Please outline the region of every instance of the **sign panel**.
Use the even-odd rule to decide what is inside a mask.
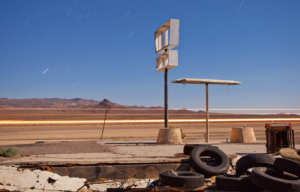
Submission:
[[[171,69],[177,66],[178,66],[178,51],[176,50],[168,50],[168,51],[164,53],[156,58],[156,71],[159,72],[164,72],[166,68],[167,69]]]
[[[163,53],[167,50],[170,50],[179,45],[179,20],[177,19],[171,19],[168,21],[162,26],[154,32],[155,44],[155,53]]]

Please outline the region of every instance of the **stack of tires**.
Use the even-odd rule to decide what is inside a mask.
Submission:
[[[238,160],[236,164],[236,175],[224,175],[216,177],[216,185],[218,189],[228,191],[259,191],[266,190],[274,192],[289,192],[300,191],[300,164],[296,162],[282,158],[276,158],[271,156],[267,154],[251,154],[243,157]],[[247,170],[253,168],[251,173]]]
[[[175,173],[165,172],[160,174],[160,180],[162,184],[174,187],[184,187],[187,189],[194,189],[204,185],[204,179],[216,176],[216,186],[219,190],[228,191],[237,191],[248,192],[263,191],[265,190],[273,192],[300,192],[300,164],[294,161],[282,158],[276,158],[267,154],[252,154],[244,156],[237,161],[236,166],[236,175],[226,175],[227,172],[230,166],[230,161],[226,154],[215,146],[205,145],[195,145],[184,145],[184,155],[190,155],[190,163],[195,172],[185,171],[175,171]],[[250,173],[249,169],[253,169]]]
[[[230,165],[230,161],[225,153],[216,147],[208,145],[184,145],[184,155],[190,155],[190,162],[191,166],[196,172],[184,171],[175,171],[175,174],[170,172],[164,172],[160,174],[160,180],[162,184],[167,185],[173,187],[185,187],[185,189],[194,189],[203,186],[205,178],[209,178],[213,176],[225,174],[228,170]]]

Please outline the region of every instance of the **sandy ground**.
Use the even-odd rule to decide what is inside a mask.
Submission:
[[[66,154],[87,153],[96,153],[111,152],[113,148],[108,146],[98,145],[96,141],[59,141],[55,142],[38,142],[30,144],[23,144],[13,145],[18,149],[19,155],[23,156],[30,155],[35,155],[56,154]],[[9,147],[9,145],[8,145],[4,147]]]
[[[174,125],[181,128],[186,135],[186,139],[183,140],[183,145],[166,145],[156,145],[156,140],[159,129],[164,126],[160,124],[148,124],[146,125],[136,124],[134,125],[109,125],[105,127],[103,141],[99,141],[101,136],[102,126],[93,125],[83,126],[6,126],[0,127],[0,147],[9,146],[15,146],[19,151],[20,157],[13,158],[11,163],[18,162],[27,162],[32,161],[36,162],[59,161],[86,161],[90,162],[107,161],[116,161],[125,162],[140,161],[140,162],[153,160],[154,156],[156,161],[162,161],[166,158],[174,161],[174,153],[182,153],[184,143],[204,143],[205,124],[182,124]],[[232,127],[242,127],[244,124],[236,123],[210,123],[210,144],[217,145],[228,154],[247,153],[266,153],[265,142],[265,123],[249,123],[246,127],[253,127],[258,144],[252,145],[240,145],[227,143],[227,138],[230,141]],[[295,131],[295,140],[300,144],[300,123],[294,123],[293,127]],[[10,162],[9,159],[0,157],[0,162]],[[169,149],[174,148],[174,150]]]
[[[34,143],[38,141],[45,141],[49,142],[54,141],[77,140],[81,141],[84,140],[100,140],[102,131],[102,125],[68,126],[25,126],[0,126],[0,146],[4,145],[25,144]],[[163,124],[134,124],[130,125],[106,125],[103,136],[103,141],[156,141],[159,129],[163,127]],[[244,123],[210,123],[210,139],[215,140],[220,140],[225,142],[228,138],[230,141],[232,127],[242,127]],[[200,124],[174,124],[174,126],[181,128],[186,136],[185,141],[203,141],[205,132],[205,123]],[[246,127],[253,127],[257,140],[265,140],[265,123],[247,123]],[[293,128],[295,131],[295,140],[298,144],[300,141],[300,123],[293,123]]]
[[[188,159],[189,157],[183,155],[183,150],[184,144],[178,145],[159,145],[154,142],[139,142],[129,141],[116,142],[80,141],[82,142],[69,141],[67,142],[50,142],[23,145],[18,145],[14,146],[21,152],[18,156],[11,158],[0,157],[0,164],[17,164],[22,163],[54,165],[64,165],[67,163],[78,163],[84,165],[102,163],[145,163],[178,162],[182,162],[183,159]],[[255,144],[244,144],[226,143],[217,141],[213,141],[208,144],[216,146],[228,155],[232,156],[259,153],[266,153],[266,149],[265,144],[261,143]],[[296,149],[300,147],[300,145],[296,145]]]

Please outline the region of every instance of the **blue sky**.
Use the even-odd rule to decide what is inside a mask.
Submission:
[[[191,85],[171,84],[170,81],[179,78],[208,78],[240,81],[243,85],[231,86],[210,85],[210,108],[300,108],[300,21],[300,1],[294,0],[229,0],[219,1],[215,0],[181,1],[108,0],[104,1],[86,0],[63,1],[53,0],[0,0],[0,97],[15,98],[80,98],[100,100],[106,98],[114,102],[125,105],[163,106],[164,92],[164,73],[155,71],[155,59],[158,55],[154,53],[154,31],[171,18],[180,19],[180,34],[178,50],[179,54],[179,66],[169,71],[169,103],[171,108],[205,108],[205,85]]]

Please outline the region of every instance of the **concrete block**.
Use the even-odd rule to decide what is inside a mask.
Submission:
[[[19,183],[20,185],[19,181],[22,173],[21,172],[18,172],[14,173],[14,174],[11,181],[11,186],[18,187]]]
[[[37,175],[29,170],[25,170],[27,171],[21,172],[19,173],[17,177],[15,177],[15,183],[16,181],[15,185],[23,189],[25,189],[32,188],[36,183],[38,179],[37,180]]]
[[[5,190],[10,191],[21,191],[19,187],[13,186],[5,186]]]
[[[180,129],[169,129],[163,128],[165,129],[159,129],[159,131],[157,139],[157,143],[160,144],[182,144],[181,134]]]
[[[73,178],[72,178],[65,176],[63,177],[62,177],[53,184],[53,185],[55,188],[55,190],[60,190],[75,191],[75,192],[83,186],[86,180],[87,179]]]
[[[28,169],[26,169],[21,171],[24,173],[32,173],[32,171]]]
[[[17,171],[17,167],[1,166],[0,165],[0,170],[6,170],[13,171]]]
[[[45,183],[44,188],[42,189],[51,191],[52,189],[52,191],[55,190],[56,190],[54,185],[53,185],[49,183]]]
[[[256,143],[256,138],[254,133],[253,128],[247,127],[243,128],[232,128],[231,137],[231,142],[238,143]]]
[[[38,178],[42,180],[47,180],[53,176],[53,173],[51,172],[45,171],[43,171],[38,174]]]
[[[43,171],[39,170],[34,170],[33,172],[37,174],[41,173]]]
[[[57,181],[58,180],[62,177],[61,176],[55,173],[53,173],[53,174],[50,178]]]
[[[75,192],[83,186],[86,180],[87,179],[75,178],[65,177],[61,177],[60,175],[45,171],[38,172],[38,171],[33,172],[29,170],[19,171],[16,169],[10,169],[5,167],[1,167],[0,172],[0,185],[3,190],[14,191],[34,191],[29,188],[35,188],[35,191],[73,191]],[[48,178],[54,179],[54,183],[49,183]]]
[[[0,172],[0,184],[7,185],[12,185],[14,176],[17,172],[18,173],[17,171],[13,171],[3,170],[3,168]]]
[[[51,172],[46,171],[42,171],[38,174],[37,178],[38,182],[34,185],[35,189],[44,190],[42,189],[50,190],[54,190],[54,186],[50,183],[49,183],[48,179],[50,178],[54,180],[56,180],[59,176],[60,178],[60,176]],[[54,178],[56,179],[53,179]]]
[[[99,181],[100,177],[101,178],[126,179],[133,173],[138,170],[144,168],[143,171],[139,171],[135,174],[137,179],[150,178],[157,178],[159,177],[157,169],[154,167],[148,165],[153,165],[157,167],[161,172],[172,170],[185,171],[189,171],[191,168],[189,162],[183,162],[179,163],[172,163],[164,164],[166,163],[158,164],[152,163],[125,165],[113,165],[109,166],[105,165],[87,166],[62,167],[53,167],[53,172],[54,172],[62,176],[71,176],[75,177],[84,178],[90,181]],[[145,166],[149,166],[145,168]]]
[[[41,183],[43,182],[38,181],[40,182],[35,183],[35,185],[33,187],[38,190],[43,190],[45,185],[47,182]]]

